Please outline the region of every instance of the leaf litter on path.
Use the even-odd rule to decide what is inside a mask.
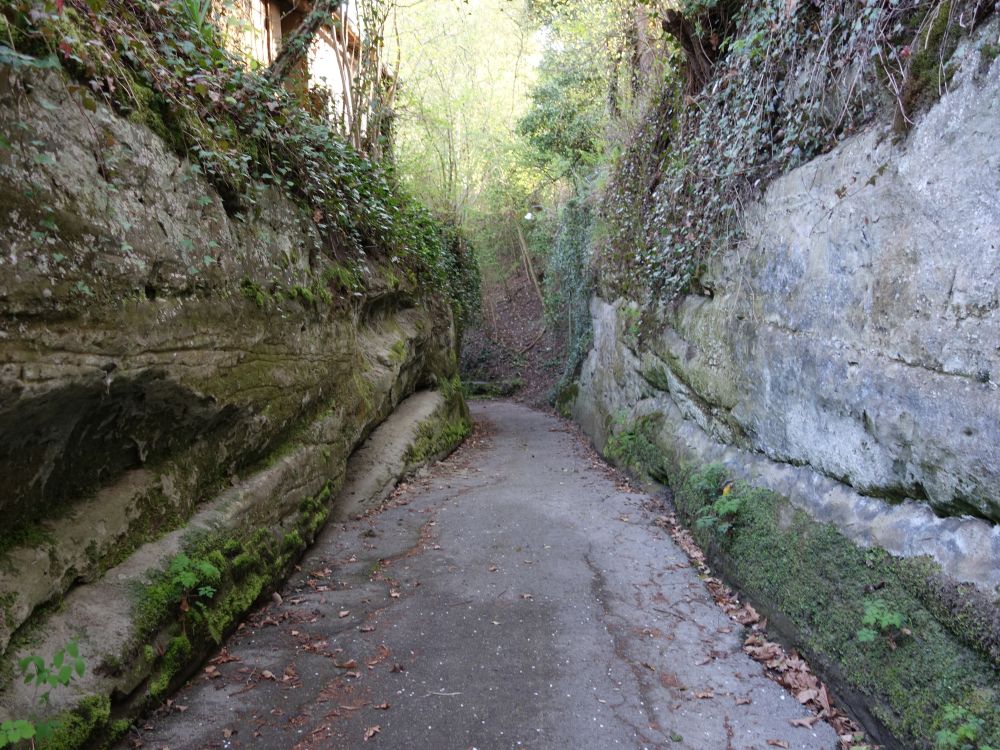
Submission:
[[[837,733],[842,750],[873,748],[857,724],[834,706],[826,686],[812,672],[806,661],[794,651],[788,652],[778,643],[768,640],[766,636],[767,622],[750,603],[741,603],[736,594],[723,582],[712,574],[704,554],[689,531],[680,524],[675,514],[671,513],[654,518],[654,525],[664,528],[689,559],[707,587],[716,603],[733,621],[752,629],[744,642],[743,651],[763,666],[768,677],[784,687],[802,704],[813,712],[813,716],[789,721],[792,726],[809,729],[820,719],[827,721]],[[787,748],[788,744],[782,740],[768,740],[768,746]],[[749,697],[736,699],[737,705],[750,704]],[[697,698],[705,695],[696,693]]]

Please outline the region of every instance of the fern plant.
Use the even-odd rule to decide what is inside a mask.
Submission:
[[[736,518],[744,502],[743,495],[731,493],[735,485],[731,482],[727,482],[723,487],[721,496],[712,503],[701,508],[698,512],[698,517],[695,522],[696,528],[707,529],[713,529],[721,535],[726,535],[733,530]]]
[[[870,599],[865,601],[862,622],[863,627],[857,631],[856,636],[859,641],[865,643],[873,642],[882,635],[893,650],[897,647],[896,640],[900,635],[910,635],[911,631],[904,626],[904,617],[901,613],[890,608],[889,604],[882,599]]]
[[[935,750],[995,750],[992,746],[980,743],[981,735],[984,729],[984,721],[963,707],[950,704],[944,707],[943,716],[944,727],[935,734]]]
[[[204,611],[206,601],[213,598],[221,578],[221,572],[213,563],[203,559],[192,559],[183,552],[172,558],[167,574],[174,591],[174,598],[178,602],[181,613],[182,628],[186,629],[186,617],[192,605]]]

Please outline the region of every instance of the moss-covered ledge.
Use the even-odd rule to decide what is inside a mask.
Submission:
[[[605,416],[603,451],[608,458],[642,479],[667,484],[679,517],[692,532],[714,568],[767,618],[771,631],[789,647],[801,652],[843,705],[877,743],[896,750],[961,748],[962,744],[947,744],[964,733],[974,750],[1000,747],[1000,608],[997,601],[977,586],[948,577],[931,557],[896,557],[876,545],[861,546],[829,523],[820,521],[779,493],[741,478],[754,476],[754,471],[740,465],[734,448],[724,453],[726,463],[711,463],[699,458],[710,451],[693,451],[667,413],[651,410],[649,401],[642,409]]]
[[[677,510],[717,570],[766,616],[772,630],[789,645],[803,653],[840,701],[878,743],[890,748],[984,748],[1000,746],[1000,713],[997,675],[1000,664],[1000,621],[996,604],[975,589],[949,579],[928,558],[897,558],[876,547],[860,548],[830,524],[818,523],[778,494],[733,479],[724,465],[712,464],[695,469],[686,467],[673,472],[673,499]],[[963,732],[969,744],[948,744]]]
[[[0,682],[0,719],[40,717],[57,719],[55,735],[38,744],[42,748],[105,747],[125,733],[133,717],[162,700],[189,675],[258,600],[275,589],[323,527],[331,512],[343,502],[343,478],[373,473],[378,480],[365,486],[375,500],[425,461],[456,448],[470,427],[459,383],[442,377],[440,391],[423,391],[404,400],[397,411],[405,416],[394,428],[400,443],[396,451],[404,459],[392,464],[388,473],[357,459],[366,453],[362,448],[347,460],[353,444],[332,412],[319,416],[292,444],[281,447],[253,473],[196,514],[184,527],[140,548],[96,582],[74,588],[57,608],[38,613],[11,644]],[[70,686],[54,690],[50,706],[40,708],[31,689],[12,679],[16,659],[35,652],[46,659],[69,640],[76,640],[88,667],[84,675]],[[357,434],[378,438],[372,428],[384,418],[375,410]],[[428,452],[428,436],[433,436],[433,451]],[[395,412],[383,426],[397,421]]]

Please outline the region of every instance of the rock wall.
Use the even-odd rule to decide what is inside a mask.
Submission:
[[[932,554],[949,573],[992,590],[1000,583],[1000,377],[1000,63],[989,54],[998,29],[995,23],[957,53],[949,89],[901,143],[879,125],[776,181],[746,214],[747,240],[715,260],[700,281],[707,292],[659,309],[640,309],[626,301],[594,300],[595,344],[582,372],[573,412],[599,443],[641,414],[660,413],[667,417],[660,440],[697,460],[725,457],[821,519],[834,521],[850,537],[904,555]]]
[[[996,671],[1000,668],[1000,182],[1000,68],[995,45],[1000,26],[995,20],[955,54],[949,89],[901,141],[879,124],[768,185],[763,197],[745,212],[746,240],[715,257],[699,280],[699,292],[654,308],[600,294],[591,301],[594,343],[577,381],[557,398],[609,458],[665,485],[678,518],[686,524],[715,569],[767,618],[769,634],[802,654],[874,744],[892,749],[941,747],[960,731],[976,735],[969,747],[1000,743]]]
[[[75,710],[65,727],[89,726],[82,736],[111,731],[111,715],[124,716],[166,693],[212,642],[283,575],[332,512],[353,449],[416,389],[439,389],[403,468],[453,447],[469,426],[457,379],[455,330],[449,306],[389,258],[340,259],[306,212],[274,189],[253,209],[234,212],[193,164],[178,157],[151,131],[104,108],[85,104],[75,87],[54,73],[18,84],[0,73],[0,78],[0,170],[0,617],[0,716],[24,717],[36,711],[32,697],[9,683],[16,658],[35,652],[47,658],[60,646],[76,638],[89,666],[83,692],[55,691],[49,712]],[[163,571],[183,552],[220,570],[216,593],[195,620],[188,617]]]

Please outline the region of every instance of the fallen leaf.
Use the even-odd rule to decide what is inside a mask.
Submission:
[[[232,735],[236,733],[236,730],[234,730],[230,728],[226,728],[224,729],[223,730],[223,734],[224,738],[228,738],[232,737]]]
[[[350,611],[348,610],[340,610],[338,614],[339,618],[345,618],[350,615]]]
[[[787,749],[789,746],[788,742],[782,740],[774,739],[767,739],[767,745],[770,746]]]
[[[400,598],[401,594],[397,591],[391,590],[389,594],[391,598]]]
[[[705,691],[695,692],[695,697],[701,699],[710,699],[714,698],[714,694],[710,689]]]
[[[375,725],[366,729],[364,733],[364,740],[366,742],[377,734],[381,731],[379,725]]]
[[[497,565],[492,565],[488,567],[489,572],[497,572],[499,568],[498,567]]]
[[[406,668],[405,666],[399,663],[394,663],[389,672],[395,673],[405,672]]]
[[[209,661],[209,664],[222,664],[237,661],[239,661],[239,658],[231,655],[224,647],[220,652],[219,655]]]
[[[390,708],[390,704],[387,702],[382,702],[384,703],[373,706],[375,709],[382,710],[387,710]]]
[[[831,702],[825,685],[820,685],[819,694],[817,699],[825,711],[829,714],[831,711]]]
[[[810,728],[819,720],[819,716],[809,716],[801,718],[789,720],[791,725],[797,727]]]
[[[356,659],[351,659],[347,661],[342,663],[335,663],[335,667],[342,669],[354,669],[357,667],[357,663]]]
[[[261,674],[262,678],[273,681],[276,680],[275,675],[269,670],[264,670]]]
[[[751,697],[737,697],[735,701],[736,705],[748,705],[752,703]]]
[[[362,625],[358,628],[360,632],[368,633],[366,632],[372,632],[376,629],[374,625]]]

